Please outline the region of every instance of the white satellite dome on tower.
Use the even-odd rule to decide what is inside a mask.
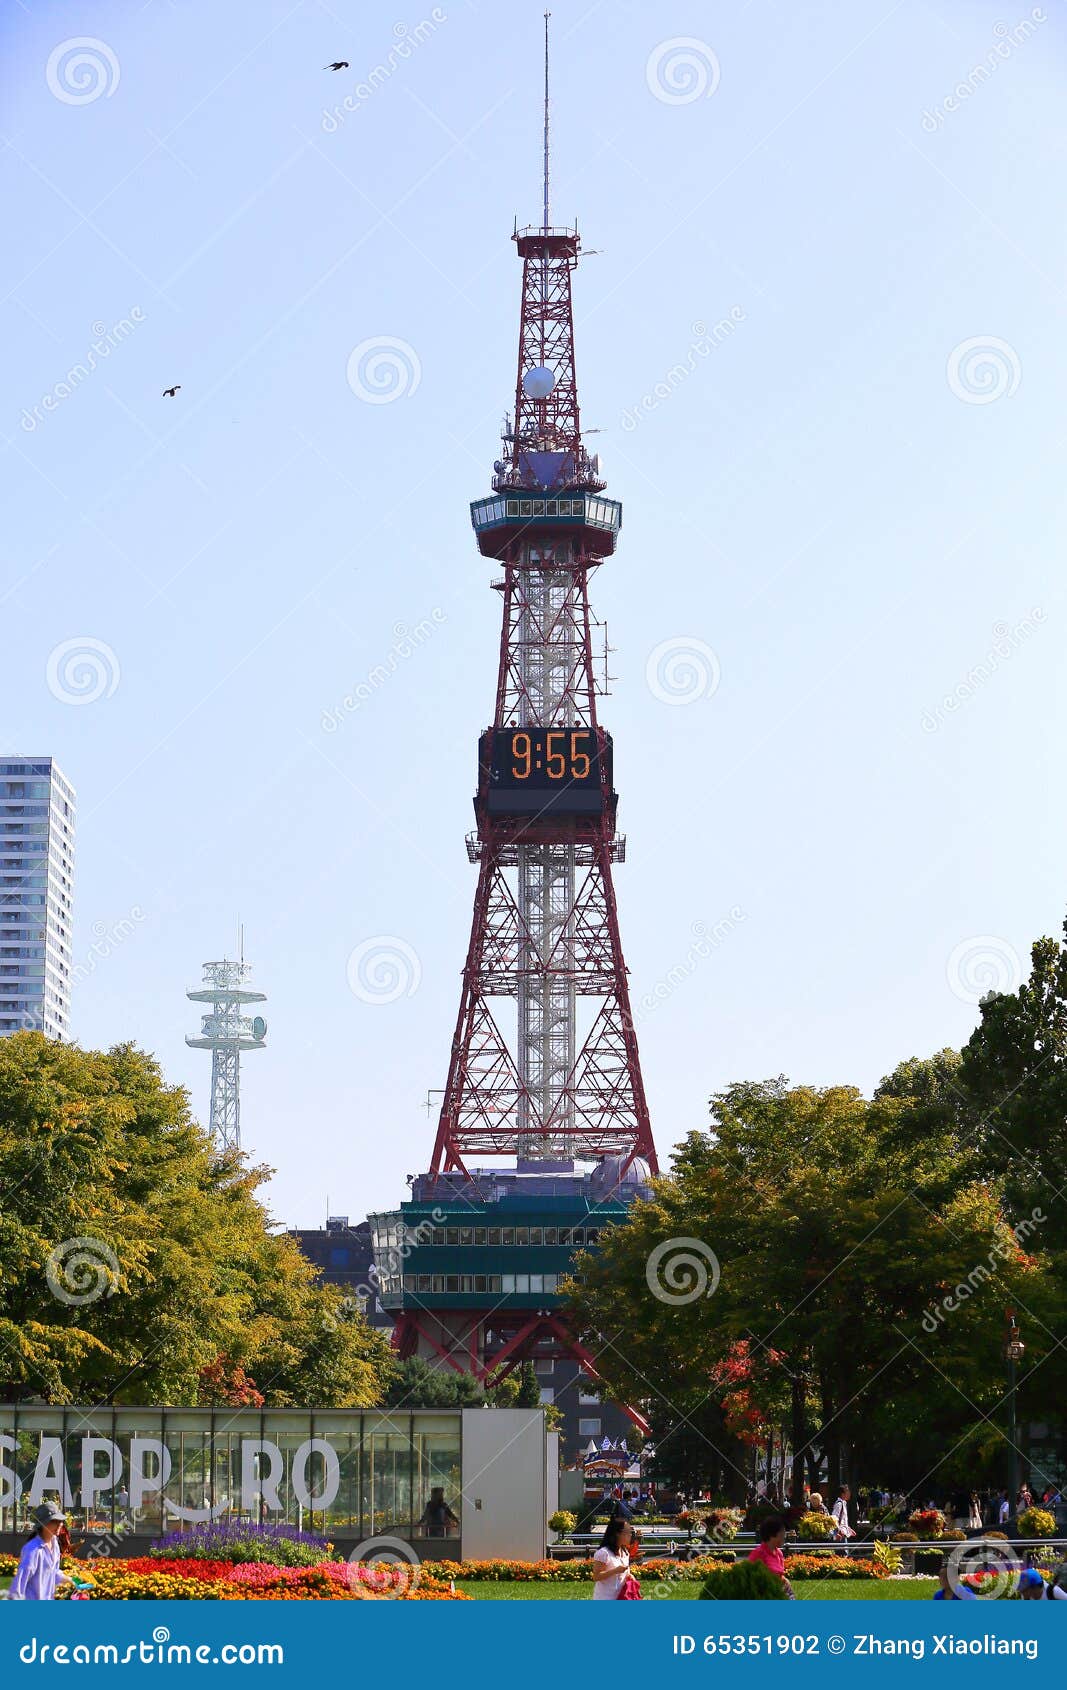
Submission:
[[[545,400],[553,390],[555,382],[554,371],[544,365],[527,370],[522,379],[523,392],[530,400]]]

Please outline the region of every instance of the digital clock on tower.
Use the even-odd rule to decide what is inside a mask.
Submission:
[[[591,781],[599,786],[599,775],[594,769],[596,750],[595,735],[588,729],[553,729],[529,728],[509,731],[502,736],[505,744],[497,749],[504,752],[504,759],[510,766],[507,773],[513,783],[531,783],[540,786],[574,782],[583,787]]]
[[[534,725],[491,730],[488,748],[488,798],[490,814],[591,815],[599,812],[601,804],[601,764],[596,731],[584,725],[555,727]]]

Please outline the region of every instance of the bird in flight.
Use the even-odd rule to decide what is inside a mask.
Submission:
[[[177,384],[163,391],[163,397],[175,397],[181,386],[181,384]]]
[[[348,61],[335,61],[322,68],[335,72],[344,69],[350,68]]]

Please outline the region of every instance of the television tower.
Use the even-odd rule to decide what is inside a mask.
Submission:
[[[242,929],[238,960],[224,960],[204,963],[204,988],[187,992],[188,1000],[213,1006],[203,1017],[201,1037],[185,1037],[188,1047],[212,1050],[210,1133],[218,1150],[240,1149],[240,1056],[243,1051],[264,1049],[267,1025],[261,1016],[249,1017],[242,1012],[246,1004],[266,1002],[265,993],[248,989],[243,983],[251,973],[251,965],[244,962]]]
[[[523,270],[514,414],[504,420],[504,450],[493,468],[492,495],[470,505],[478,551],[499,565],[502,623],[493,718],[479,737],[475,827],[465,843],[478,874],[470,939],[431,1167],[397,1215],[375,1217],[382,1302],[397,1311],[394,1339],[402,1355],[416,1353],[496,1383],[525,1358],[575,1356],[595,1378],[593,1361],[570,1331],[556,1288],[575,1250],[594,1244],[601,1225],[619,1219],[657,1166],[631,1011],[613,882],[613,865],[624,860],[625,840],[617,833],[612,740],[599,721],[589,591],[591,575],[615,551],[622,506],[605,497],[600,465],[583,444],[575,366],[571,281],[581,248],[577,228],[552,225],[549,202],[548,17],[546,13],[543,198],[541,222],[512,233]],[[508,1171],[478,1167],[485,1157],[515,1159]],[[389,1248],[399,1239],[404,1248],[390,1269]],[[448,1214],[443,1226],[425,1220],[430,1211]]]

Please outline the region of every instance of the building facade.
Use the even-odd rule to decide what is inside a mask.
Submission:
[[[0,756],[0,1036],[35,1028],[54,1040],[69,1038],[72,961],[72,912],[76,800],[73,788],[50,756]]]
[[[509,1557],[537,1561],[545,1554],[547,1518],[558,1504],[556,1441],[539,1410],[272,1409],[183,1407],[53,1407],[0,1404],[0,1552],[18,1550],[32,1527],[32,1509],[53,1501],[68,1514],[72,1534],[103,1546],[96,1553],[142,1554],[160,1534],[186,1531],[208,1522],[286,1525],[321,1534],[346,1558],[402,1560]],[[426,1521],[426,1506],[439,1486],[454,1520],[442,1537]]]
[[[319,1269],[323,1283],[337,1286],[360,1302],[368,1322],[374,1327],[392,1332],[393,1320],[383,1307],[377,1293],[371,1229],[367,1220],[350,1225],[348,1216],[329,1216],[325,1229],[293,1229],[290,1234],[306,1259]]]

